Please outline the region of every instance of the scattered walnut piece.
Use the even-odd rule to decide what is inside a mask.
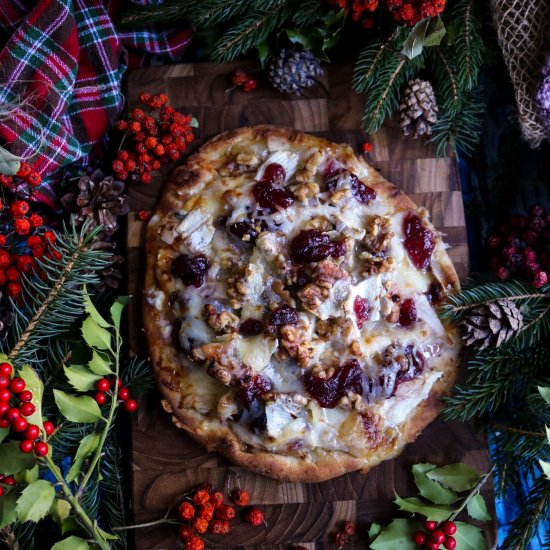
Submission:
[[[332,378],[336,371],[335,367],[328,367],[324,365],[319,364],[314,366],[311,372],[312,375],[318,378],[324,379],[328,379]]]
[[[223,384],[228,386],[231,382],[232,378],[230,371],[218,364],[214,362],[209,365],[207,369],[207,373],[211,376],[215,378]]]
[[[351,320],[345,317],[333,317],[325,320],[317,319],[316,328],[317,334],[324,340],[328,340],[339,336],[344,339],[348,339],[353,334],[354,330],[353,324]]]
[[[205,307],[205,317],[208,324],[219,333],[228,333],[237,330],[239,323],[239,318],[234,314],[228,311],[223,310],[218,312],[217,308],[211,304],[207,304]]]
[[[349,349],[350,353],[355,357],[362,357],[362,353],[361,346],[358,340],[353,340],[350,344]]]
[[[307,339],[306,333],[302,327],[293,325],[284,325],[280,330],[282,347],[285,348],[290,356],[297,360],[298,364],[302,367],[306,367],[311,359],[313,351],[311,344]]]
[[[303,169],[298,170],[295,175],[295,180],[298,182],[303,183],[311,181],[314,175],[314,173],[306,168],[301,168]]]
[[[307,158],[304,165],[305,169],[306,169],[314,173],[316,172],[323,158],[323,154],[319,151],[315,151]]]
[[[393,257],[387,257],[384,253],[372,254],[369,252],[361,252],[358,257],[364,262],[360,273],[361,277],[368,277],[380,273],[387,272],[393,270],[395,261]]]
[[[314,229],[323,232],[332,231],[334,228],[333,224],[326,218],[322,216],[316,216],[306,221],[302,229],[307,230]]]
[[[385,250],[394,234],[390,229],[391,224],[389,219],[381,216],[375,216],[370,219],[366,228],[366,233],[362,242],[370,253],[378,253]]]
[[[329,201],[332,205],[337,206],[347,201],[351,196],[351,190],[347,188],[338,189],[331,194]]]
[[[296,303],[294,299],[289,292],[285,287],[283,283],[280,279],[275,279],[271,285],[272,290],[288,305],[295,307]]]
[[[322,288],[316,284],[310,283],[298,291],[298,296],[303,303],[305,308],[310,311],[314,311],[318,310],[320,306],[330,295],[330,291],[326,288]]]
[[[309,181],[295,185],[290,187],[290,189],[294,194],[298,201],[304,201],[309,198],[312,198],[318,195],[320,191],[319,184]]]
[[[312,281],[322,288],[331,288],[336,281],[344,279],[349,276],[347,272],[329,259],[325,259],[317,264],[312,274]]]
[[[366,405],[363,401],[362,396],[352,391],[348,391],[347,394],[340,399],[337,405],[345,409],[351,410],[351,409],[355,410],[360,411],[366,408]]]

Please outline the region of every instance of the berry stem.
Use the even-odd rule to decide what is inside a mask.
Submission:
[[[182,522],[174,519],[169,519],[163,516],[163,518],[144,523],[126,526],[115,527],[111,529],[114,531],[121,531],[142,528],[163,524],[171,524],[182,525]]]
[[[481,488],[485,483],[491,475],[494,469],[494,466],[490,471],[482,475],[474,487],[470,492],[464,499],[460,506],[453,512],[449,518],[449,521],[453,521],[462,511],[466,507],[468,503],[473,497],[479,493]]]

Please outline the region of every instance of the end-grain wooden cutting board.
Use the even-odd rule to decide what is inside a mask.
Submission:
[[[233,466],[219,455],[207,452],[172,424],[169,416],[160,408],[158,395],[152,395],[142,402],[133,423],[133,507],[136,524],[157,519],[187,491],[203,481],[210,481],[224,491],[239,486],[250,491],[252,503],[260,505],[265,512],[267,528],[254,528],[235,520],[232,533],[225,537],[206,535],[207,548],[291,548],[298,545],[313,549],[333,548],[332,538],[340,521],[347,519],[357,521],[359,534],[354,548],[367,548],[366,530],[372,521],[386,522],[398,515],[392,502],[395,489],[401,496],[412,496],[415,492],[409,467],[421,461],[439,465],[463,460],[483,473],[491,468],[486,440],[469,425],[436,421],[396,460],[384,463],[365,475],[354,473],[324,483],[302,484],[278,482]],[[451,246],[450,254],[461,278],[468,272],[468,252],[462,200],[455,159],[436,159],[433,148],[416,141],[402,139],[398,125],[392,122],[370,137],[360,130],[362,99],[351,90],[351,68],[331,65],[318,85],[299,97],[289,97],[279,93],[260,80],[258,89],[248,94],[231,89],[231,74],[237,66],[252,71],[257,67],[246,64],[217,65],[203,63],[144,69],[131,74],[128,83],[129,105],[136,105],[139,91],[167,93],[173,106],[184,113],[190,113],[198,119],[197,145],[220,132],[241,126],[266,123],[289,126],[339,142],[347,142],[357,149],[365,140],[372,143],[372,152],[367,158],[388,180],[399,186],[418,203],[429,208],[435,226],[446,234],[446,240]],[[128,268],[129,290],[134,297],[129,314],[131,323],[130,345],[134,353],[145,354],[140,305],[144,266],[143,240],[145,224],[137,219],[137,211],[153,209],[162,187],[162,179],[159,175],[149,186],[135,185],[130,190],[131,213],[128,224]],[[135,537],[136,548],[140,550],[180,548],[175,525],[164,525],[141,530]],[[492,488],[488,483],[483,492],[493,511]],[[494,525],[489,525],[487,532],[490,542],[494,543]]]

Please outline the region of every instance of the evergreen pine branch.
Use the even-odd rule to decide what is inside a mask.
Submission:
[[[101,500],[99,481],[94,473],[86,487],[86,491],[83,492],[80,497],[81,506],[90,519],[97,521],[99,517],[99,512]]]
[[[434,78],[434,91],[441,110],[449,115],[455,115],[460,107],[460,92],[455,73],[455,65],[450,58],[448,48],[441,46],[438,48],[427,48],[427,58],[430,63],[430,68]]]
[[[453,47],[456,54],[456,72],[458,88],[465,91],[472,90],[477,84],[479,72],[484,60],[484,53],[485,49],[481,29],[481,18],[476,0],[458,0],[450,11],[450,23],[453,28],[455,36]]]
[[[92,249],[92,244],[100,228],[90,230],[89,224],[85,223],[78,231],[73,222],[71,228],[58,235],[55,248],[60,255],[59,259],[45,260],[39,263],[47,276],[46,282],[36,278],[27,278],[23,298],[23,307],[14,307],[15,320],[7,338],[0,342],[0,351],[4,352],[15,365],[40,362],[39,350],[49,346],[49,338],[55,337],[70,328],[83,311],[83,285],[99,282],[96,272],[108,265],[109,253]]]
[[[194,26],[201,29],[216,24],[227,22],[247,12],[251,7],[252,0],[226,1],[228,0],[208,0],[196,1],[187,1],[189,17]]]
[[[247,13],[236,26],[232,27],[227,33],[218,40],[213,49],[211,55],[213,61],[222,63],[232,60],[251,49],[259,46],[269,35],[273,30],[281,26],[290,14],[289,5],[289,0],[275,0],[268,3],[270,7],[266,8],[252,10]]]
[[[13,527],[14,534],[16,538],[17,546],[18,550],[34,550],[35,546],[35,537],[36,523],[29,521],[24,523],[16,522]]]
[[[299,4],[298,10],[294,13],[292,17],[292,21],[296,26],[300,28],[307,27],[312,25],[312,15],[316,13],[319,9],[319,0],[305,0]]]
[[[135,397],[139,397],[154,387],[154,381],[149,362],[143,359],[136,357],[132,357],[122,369],[121,377],[123,385],[129,388]]]
[[[525,550],[534,534],[540,522],[547,519],[550,514],[550,481],[541,475],[534,482],[526,500],[522,505],[521,511],[511,524],[510,528],[504,541],[502,547],[508,550]]]

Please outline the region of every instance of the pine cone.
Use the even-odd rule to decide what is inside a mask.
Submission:
[[[464,330],[464,340],[466,345],[471,345],[477,342],[481,344],[480,349],[484,349],[489,346],[498,347],[520,331],[524,324],[523,315],[515,303],[507,299],[500,299],[472,309],[463,324]]]
[[[404,92],[403,100],[399,107],[400,113],[400,124],[405,136],[412,135],[415,139],[423,135],[432,135],[432,127],[437,121],[437,117],[438,107],[432,86],[430,82],[418,78],[410,81]]]
[[[3,338],[14,320],[14,316],[10,302],[6,296],[0,291],[0,338]]]
[[[292,50],[288,52],[282,49],[276,59],[272,62],[269,73],[269,78],[273,87],[284,93],[300,95],[304,89],[314,86],[316,78],[322,75],[323,71],[320,61],[309,51],[297,52]]]
[[[129,210],[128,197],[123,194],[125,183],[115,180],[112,176],[104,177],[100,171],[96,171],[90,177],[86,176],[80,178],[78,182],[79,194],[69,193],[63,196],[61,200],[63,206],[74,212],[76,220],[81,222],[88,218],[93,219],[95,225],[102,225],[105,235],[112,235],[118,228],[117,216],[128,214]]]

